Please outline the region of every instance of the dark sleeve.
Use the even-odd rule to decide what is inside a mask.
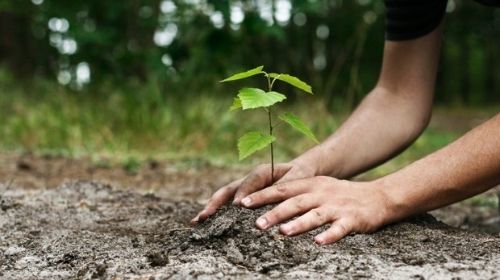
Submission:
[[[417,38],[426,35],[435,29],[440,23],[444,16],[447,4],[447,0],[384,0],[386,8],[386,39],[391,41],[408,40]]]
[[[476,2],[478,2],[484,5],[490,6],[493,7],[500,7],[500,1],[498,0],[476,0]]]

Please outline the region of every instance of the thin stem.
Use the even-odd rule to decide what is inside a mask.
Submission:
[[[271,79],[268,73],[265,74],[265,75],[267,79],[268,83],[268,88],[270,92],[271,90],[273,85],[271,81]]]
[[[274,154],[273,143],[270,144],[271,154],[271,184],[275,183],[274,182]],[[271,137],[273,134],[272,116],[271,112],[271,108],[270,107],[268,111],[269,127],[269,133]]]
[[[278,74],[272,81],[270,84],[269,88],[271,89],[269,90],[270,92],[275,82],[280,76],[282,74]]]
[[[270,145],[271,159],[271,184],[274,183],[274,149],[272,141]],[[271,107],[269,107],[267,111],[268,112],[269,128],[269,135],[272,136],[273,134],[272,116]],[[267,81],[268,79],[268,84],[269,92],[272,91],[272,87],[274,83],[274,80],[272,83],[269,74],[266,73]]]

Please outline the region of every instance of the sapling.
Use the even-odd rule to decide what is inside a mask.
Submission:
[[[274,105],[285,100],[287,97],[283,94],[272,90],[276,81],[281,81],[289,84],[309,94],[313,94],[311,86],[297,78],[288,74],[268,73],[263,70],[264,66],[260,66],[253,69],[243,72],[235,74],[221,81],[222,82],[229,82],[243,79],[258,75],[263,75],[267,82],[267,91],[257,88],[250,88],[246,87],[239,90],[238,94],[234,99],[232,106],[230,107],[230,111],[241,109],[245,110],[262,108],[267,112],[268,120],[268,134],[257,131],[252,131],[245,134],[238,140],[239,161],[262,149],[270,145],[271,165],[271,177],[273,183],[274,181],[274,153],[273,144],[277,138],[273,134],[275,128],[282,123],[286,123],[318,144],[318,141],[313,133],[304,122],[299,119],[296,115],[288,112],[278,115],[279,122],[274,123],[273,119]]]

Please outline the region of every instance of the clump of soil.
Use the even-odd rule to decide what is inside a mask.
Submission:
[[[256,210],[251,210],[234,206],[226,206],[207,221],[195,227],[188,235],[178,232],[176,237],[165,240],[170,254],[194,253],[200,250],[214,250],[232,264],[255,272],[266,273],[272,270],[281,271],[314,260],[319,252],[318,246],[314,244],[311,234],[293,238],[285,237],[279,233],[276,227],[268,231],[261,231],[254,227],[255,218],[272,208],[266,207]],[[183,246],[178,247],[178,240],[183,240]]]
[[[11,279],[123,278],[132,277],[165,279],[222,278],[229,277],[241,279],[282,277],[287,279],[320,278],[330,279],[371,278],[375,279],[396,278],[448,278],[480,279],[500,277],[500,236],[490,235],[454,229],[425,216],[396,224],[370,235],[352,235],[331,246],[318,246],[311,241],[314,232],[291,238],[281,236],[276,228],[263,232],[254,227],[255,219],[268,209],[249,210],[231,206],[225,207],[213,217],[197,227],[191,227],[186,223],[201,207],[197,204],[174,201],[149,194],[116,190],[109,186],[91,182],[73,182],[48,190],[28,190],[9,188],[0,184],[0,278]]]

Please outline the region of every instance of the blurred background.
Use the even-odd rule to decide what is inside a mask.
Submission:
[[[219,164],[237,164],[236,141],[243,132],[251,128],[265,127],[265,117],[246,112],[232,113],[226,112],[238,88],[248,83],[223,84],[217,82],[232,73],[262,65],[270,71],[290,73],[311,84],[315,93],[313,97],[296,94],[284,105],[306,119],[321,140],[330,134],[373,86],[378,76],[384,39],[384,6],[382,0],[184,0],[74,1],[52,0],[1,0],[0,8],[0,147],[3,152],[57,154],[72,157],[82,156],[124,158],[198,158]],[[445,38],[436,95],[436,114],[431,126],[409,151],[397,160],[393,166],[374,174],[387,172],[446,144],[471,127],[497,112],[500,96],[500,10],[486,7],[469,0],[450,0],[447,10]],[[312,145],[308,140],[286,131],[279,131],[286,141],[278,142],[278,159],[289,160]],[[267,160],[267,152],[262,154],[246,164]],[[258,86],[264,83],[255,77],[249,83]],[[278,90],[294,92],[294,88],[283,86]]]

